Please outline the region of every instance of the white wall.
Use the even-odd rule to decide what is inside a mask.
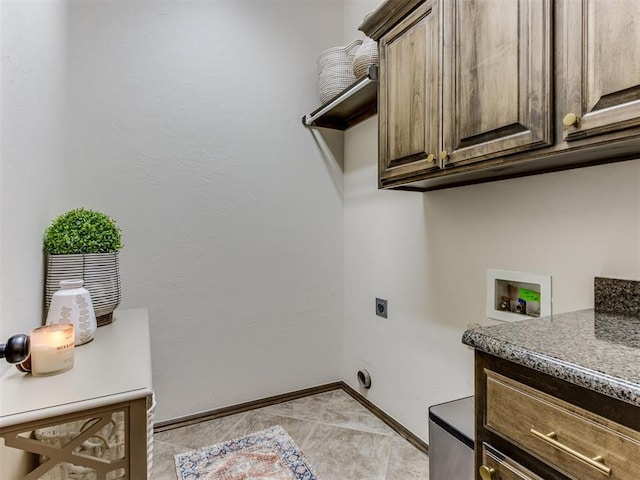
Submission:
[[[19,333],[25,333],[42,322],[43,273],[42,239],[46,226],[57,213],[56,209],[64,196],[63,177],[60,165],[63,160],[66,57],[66,3],[61,0],[23,2],[17,1],[2,1],[1,50],[2,55],[1,86],[1,112],[0,265],[1,308],[0,313],[0,339]]]
[[[47,225],[57,213],[57,209],[64,200],[63,177],[60,165],[63,160],[66,53],[66,3],[62,0],[34,1],[3,1],[0,8],[0,112],[1,116],[0,139],[0,343],[16,333],[27,333],[42,322],[43,276],[42,236]],[[23,467],[16,459],[15,450],[0,448],[0,462],[3,474],[8,478],[21,477],[24,472]],[[3,360],[0,364],[0,373],[9,366]]]
[[[634,161],[425,193],[377,190],[377,117],[348,130],[345,136],[345,301],[343,378],[357,389],[356,370],[366,367],[373,376],[368,398],[427,442],[427,406],[473,394],[473,354],[460,341],[468,322],[493,323],[486,318],[486,269],[495,268],[552,274],[554,313],[593,307],[593,276],[601,275],[640,279],[640,162]],[[369,4],[347,1],[344,32],[349,32],[348,25],[358,26]],[[389,299],[389,319],[375,316],[374,297]]]
[[[315,85],[315,59],[318,53],[342,39],[342,3],[317,1],[216,1],[202,2],[94,1],[71,3],[69,52],[71,140],[66,171],[73,175],[76,202],[107,211],[121,225],[125,247],[121,255],[124,307],[143,306],[150,308],[154,381],[158,399],[157,420],[164,420],[338,380],[341,362],[343,242],[341,144],[332,137],[315,136],[301,125],[301,116],[318,106]]]
[[[427,441],[427,406],[472,394],[472,355],[459,341],[468,321],[487,325],[485,300],[487,267],[552,274],[553,308],[555,313],[593,307],[593,277],[599,275],[640,279],[640,163],[635,161],[428,193],[375,191],[376,169],[370,138],[375,135],[375,119],[350,130],[346,139],[345,170],[345,350],[343,377],[356,388],[355,371],[366,367],[373,376],[373,387],[368,393],[369,399]],[[389,299],[389,319],[374,316],[374,297]]]

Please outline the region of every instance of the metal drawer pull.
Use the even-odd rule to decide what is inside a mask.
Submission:
[[[546,435],[531,428],[530,433],[541,440],[579,460],[596,469],[605,475],[610,476],[611,474],[611,468],[604,465],[604,459],[602,456],[598,456],[591,458],[574,450],[558,441],[555,438],[557,433],[552,432]]]

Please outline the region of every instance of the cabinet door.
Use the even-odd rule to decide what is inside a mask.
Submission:
[[[551,69],[552,14],[550,0],[453,0],[444,3],[443,31],[444,37],[443,78],[443,149],[442,156],[446,166],[456,166],[545,146],[552,144]]]
[[[613,132],[640,125],[640,5],[637,0],[573,0],[564,2],[562,17],[564,28],[563,48],[564,52],[564,72],[566,80],[566,93],[562,112],[564,127],[563,138],[569,141],[601,134]],[[623,137],[633,132],[620,132],[619,137]]]
[[[379,40],[379,60],[380,64],[378,109],[379,119],[379,185],[383,186],[389,182],[423,173],[439,167],[436,157],[439,143],[438,118],[439,95],[438,86],[438,28],[437,1],[427,1],[418,7]]]

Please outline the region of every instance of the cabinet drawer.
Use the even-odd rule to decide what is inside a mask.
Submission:
[[[486,428],[507,439],[574,480],[600,480],[608,478],[614,480],[640,480],[640,434],[628,428],[491,371],[485,370],[487,384],[485,422]]]
[[[482,455],[483,461],[480,470],[481,478],[484,480],[485,478],[493,480],[542,480],[541,477],[537,476],[497,450],[483,442],[482,449]]]

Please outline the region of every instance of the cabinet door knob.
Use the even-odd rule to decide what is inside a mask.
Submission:
[[[566,126],[574,126],[578,124],[579,119],[577,115],[573,113],[569,113],[563,117],[563,124]]]
[[[448,156],[448,152],[445,150],[444,150],[440,152],[440,158],[442,161],[446,160]]]
[[[426,159],[426,162],[429,163],[433,163],[435,159],[435,155],[433,154],[429,154]]]
[[[482,480],[494,480],[494,477],[495,469],[491,467],[488,467],[484,465],[482,465],[479,469],[480,477],[481,475]]]

